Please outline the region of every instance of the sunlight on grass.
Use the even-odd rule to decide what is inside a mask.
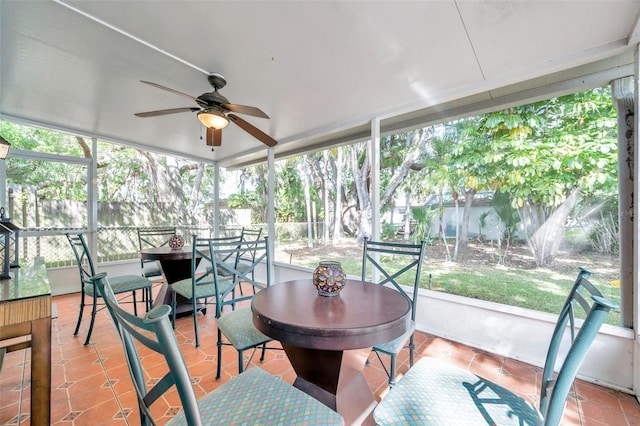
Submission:
[[[546,312],[557,314],[563,303],[578,274],[571,276],[542,269],[530,270],[523,270],[512,268],[485,266],[474,266],[473,270],[445,268],[440,269],[436,266],[431,265],[423,270],[421,287],[428,288],[424,275],[428,276],[427,270],[433,277],[432,290],[478,299]],[[619,303],[619,292],[608,283],[604,284],[594,275],[591,280],[601,291],[603,295]],[[620,317],[619,312],[611,312],[607,324],[620,325]]]
[[[423,265],[420,283],[420,287],[450,294],[535,310],[554,314],[558,313],[566,297],[578,274],[578,268],[571,274],[543,268],[529,269],[514,268],[501,265],[476,265],[469,267],[457,263],[429,260]],[[611,274],[593,274],[591,280],[605,296],[615,302],[620,303],[619,289],[610,283],[618,278]],[[338,259],[349,276],[361,277],[362,259],[358,256],[346,256]],[[386,256],[380,261],[391,272],[397,271],[401,266],[394,263],[393,256]],[[606,322],[613,325],[620,325],[620,313],[612,311]],[[304,266],[315,268],[319,260],[323,260],[332,256],[325,256],[321,258],[308,259]],[[413,277],[406,274],[397,280],[406,285],[412,285]],[[429,288],[429,278],[430,274],[433,279]],[[370,276],[369,270],[366,277]]]

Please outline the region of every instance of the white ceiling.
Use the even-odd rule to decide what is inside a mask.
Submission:
[[[380,117],[386,131],[407,128],[444,115],[456,108],[480,105],[541,94],[541,85],[552,91],[566,90],[566,84],[600,84],[602,79],[628,74],[632,71],[633,45],[638,42],[640,1],[509,1],[469,1],[465,0],[413,1],[24,1],[0,0],[0,118],[44,125],[137,146],[213,161],[231,167],[265,159],[266,147],[231,123],[223,132],[223,145],[212,152],[200,138],[205,132],[193,112],[150,118],[136,118],[133,113],[168,108],[197,106],[188,99],[141,83],[145,79],[194,96],[211,91],[205,75],[211,71],[224,74],[228,85],[220,91],[233,103],[255,106],[266,112],[272,119],[242,117],[279,141],[274,154],[284,156],[322,145],[366,136],[371,118]]]

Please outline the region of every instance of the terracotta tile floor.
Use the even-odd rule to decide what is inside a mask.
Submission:
[[[52,377],[52,406],[51,423],[55,425],[139,425],[139,419],[136,398],[131,384],[119,339],[106,310],[99,313],[91,344],[83,347],[88,320],[77,338],[72,335],[76,320],[78,299],[77,294],[54,297],[59,318],[53,320]],[[516,391],[535,403],[539,394],[538,383],[540,369],[517,361],[488,353],[434,336],[418,332],[416,339],[418,356],[433,356],[442,358],[471,370]],[[565,410],[563,425],[640,425],[640,407],[635,397],[578,380]],[[215,381],[216,353],[216,326],[212,315],[201,316],[201,348],[195,348],[192,318],[178,319],[176,332],[198,396],[211,391],[237,373],[236,352],[228,346],[223,354],[223,379]],[[29,424],[29,364],[29,350],[7,354],[0,378],[0,424]],[[292,384],[295,375],[283,351],[267,351],[267,357],[261,367]],[[373,354],[371,364],[364,369],[364,375],[372,391],[378,399],[387,393],[386,376]],[[176,393],[170,393],[154,405],[153,412],[159,424],[163,424],[180,408]],[[153,359],[147,359],[146,365],[150,381],[164,374]],[[407,372],[408,356],[405,352],[399,359],[399,373]]]

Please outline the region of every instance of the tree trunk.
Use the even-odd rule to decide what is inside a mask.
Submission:
[[[336,162],[335,201],[333,224],[333,242],[338,243],[342,237],[342,183],[343,175],[342,177],[343,159],[343,148],[337,148]]]
[[[404,240],[409,241],[411,237],[411,222],[412,218],[411,207],[411,196],[410,191],[405,191],[405,204],[406,208],[404,218]]]
[[[194,218],[187,212],[183,202],[184,196],[181,175],[175,158],[168,156],[166,169],[157,163],[153,155],[148,152],[139,151],[141,155],[146,158],[150,177],[155,187],[153,194],[154,201],[158,203],[167,203],[175,214],[174,225],[184,224],[189,225],[194,223]]]
[[[551,266],[559,249],[561,243],[563,239],[564,228],[567,218],[580,199],[580,188],[575,188],[567,198],[544,222],[531,236],[527,236],[528,243],[534,257],[537,266]]]
[[[458,261],[459,245],[459,231],[460,225],[459,227],[460,222],[459,217],[459,201],[457,193],[454,192],[453,194],[455,206],[455,222],[454,220],[455,228],[455,241],[453,257],[453,261]]]
[[[474,198],[476,191],[475,189],[465,189],[464,196],[465,203],[464,205],[460,236],[459,247],[458,255],[460,260],[464,261],[467,249],[469,237],[469,225],[471,213],[472,206]]]
[[[439,237],[441,238],[446,251],[446,259],[448,262],[451,258],[449,247],[446,239],[446,235],[444,223],[444,215],[443,196],[443,192],[441,187],[438,192],[438,205],[439,227]]]
[[[310,194],[310,190],[309,177],[307,173],[303,171],[303,180],[305,200],[306,211],[307,225],[307,234],[308,232],[307,244],[309,248],[313,247],[313,240],[312,233],[313,235],[312,223],[311,200]],[[303,164],[306,163],[307,157],[306,154],[303,158]]]
[[[366,237],[371,237],[371,203],[368,184],[370,168],[369,153],[367,148],[366,153],[362,166],[359,166],[357,146],[350,147],[351,166],[359,207],[359,228],[357,237],[357,241],[360,242]]]
[[[405,180],[412,169],[419,168],[423,166],[419,161],[420,156],[424,151],[432,131],[417,131],[412,132],[411,138],[419,140],[411,142],[411,148],[404,159],[402,163],[394,172],[387,187],[381,195],[380,200],[380,207],[381,209],[387,205],[392,200],[396,190]]]
[[[198,211],[198,207],[202,200],[200,192],[202,180],[204,173],[204,163],[197,163],[196,175],[194,179],[194,184],[190,196],[189,204],[187,208],[190,216],[196,218],[196,223],[200,222],[200,219],[203,219]]]
[[[330,182],[328,178],[329,172],[329,157],[328,152],[326,149],[323,153],[324,172],[323,189],[323,198],[324,218],[323,225],[323,238],[324,244],[328,244],[330,236],[329,232],[330,230],[330,216],[331,208],[330,202],[329,191],[328,187]]]

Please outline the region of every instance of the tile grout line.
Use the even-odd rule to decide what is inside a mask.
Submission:
[[[120,413],[126,425],[129,426],[130,424],[125,410],[120,401],[116,391],[115,390],[112,381],[109,376],[106,367],[104,366],[103,359],[101,356],[96,343],[94,343],[93,346],[101,368],[116,402],[120,410]]]

